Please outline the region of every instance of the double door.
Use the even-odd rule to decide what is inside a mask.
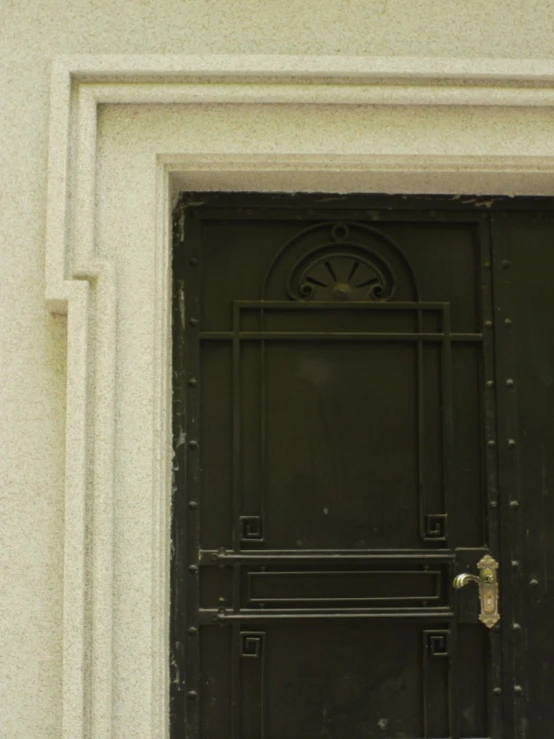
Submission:
[[[174,326],[175,478],[172,539],[172,729],[174,739],[543,739],[554,734],[554,638],[551,634],[554,503],[554,431],[554,218],[550,201],[472,201],[362,196],[196,196],[181,198],[175,213]]]

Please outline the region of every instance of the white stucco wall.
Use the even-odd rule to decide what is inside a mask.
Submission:
[[[233,2],[217,0],[138,0],[75,0],[69,4],[58,0],[4,0],[0,8],[0,177],[1,185],[0,344],[2,375],[0,385],[0,657],[0,736],[7,739],[57,737],[61,734],[63,496],[66,338],[65,319],[48,314],[44,302],[44,233],[50,64],[54,55],[87,53],[296,54],[483,57],[545,59],[553,56],[554,1],[508,0],[484,4],[479,0],[424,0],[240,0]]]

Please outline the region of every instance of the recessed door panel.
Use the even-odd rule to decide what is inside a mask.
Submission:
[[[416,423],[416,347],[408,345],[353,344],[341,341],[333,343],[276,343],[266,347],[267,397],[266,413],[267,519],[267,546],[272,548],[324,549],[372,548],[387,545],[412,547],[418,545],[418,497]]]

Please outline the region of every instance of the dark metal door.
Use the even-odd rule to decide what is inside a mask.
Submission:
[[[520,504],[515,483],[519,426],[515,399],[513,319],[504,308],[511,265],[489,207],[417,200],[351,197],[182,197],[175,215],[175,487],[173,524],[172,715],[174,736],[189,739],[423,739],[547,736],[531,733],[523,711],[525,677],[520,640],[523,578],[534,579],[521,566],[522,531],[513,522]],[[477,562],[488,553],[500,562],[501,622],[491,630],[479,621],[478,588],[453,589],[452,582],[460,572],[477,574]]]

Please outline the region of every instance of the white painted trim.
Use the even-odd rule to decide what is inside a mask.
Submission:
[[[86,632],[85,613],[86,587],[86,520],[88,444],[86,422],[87,414],[88,366],[88,315],[89,283],[84,281],[66,282],[66,293],[69,300],[67,366],[66,455],[65,486],[63,633],[64,637],[63,660],[63,703],[69,710],[64,710],[62,718],[62,737],[83,737],[85,728],[85,678]]]
[[[159,160],[156,167],[156,240],[155,247],[156,259],[154,324],[151,329],[154,340],[154,366],[158,369],[154,374],[153,395],[154,399],[153,428],[153,439],[159,439],[159,444],[154,444],[152,460],[154,488],[152,498],[152,590],[151,597],[154,608],[152,624],[152,642],[154,649],[152,656],[152,691],[151,712],[152,738],[166,736],[168,726],[169,686],[168,672],[169,658],[169,610],[168,606],[170,555],[169,547],[170,525],[170,494],[172,478],[171,458],[167,452],[172,436],[172,388],[170,375],[172,342],[171,337],[171,301],[172,297],[171,268],[172,235],[171,220],[171,203],[168,172]]]
[[[533,107],[554,106],[554,63],[549,60],[486,60],[353,57],[223,56],[97,56],[58,57],[53,65],[48,176],[48,201],[46,255],[47,301],[53,310],[63,311],[66,302],[61,277],[66,274],[67,219],[68,154],[72,133],[70,129],[72,89],[78,92],[78,121],[79,157],[88,157],[88,166],[82,168],[90,174],[94,159],[96,140],[96,110],[98,105],[111,103],[154,104],[241,104],[435,105]],[[78,218],[91,219],[91,195],[94,191],[94,178],[89,176],[77,180],[81,209]],[[92,254],[92,236],[89,225],[76,241],[81,254]],[[197,81],[205,76],[209,81]]]
[[[64,579],[63,694],[63,739],[103,739],[113,735],[113,695],[125,693],[124,687],[112,685],[114,558],[114,462],[117,452],[115,408],[117,395],[116,362],[117,329],[118,275],[109,255],[97,254],[95,232],[98,106],[102,104],[291,105],[437,106],[534,109],[554,106],[554,63],[550,61],[321,57],[178,56],[78,57],[57,58],[52,75],[46,246],[46,300],[52,312],[68,312],[68,336]],[[224,187],[230,176],[234,187],[248,187],[254,174],[258,189],[279,188],[286,175],[288,187],[308,188],[313,173],[341,174],[354,181],[357,175],[407,173],[454,177],[473,172],[535,178],[544,193],[553,191],[554,158],[549,151],[535,158],[523,155],[482,157],[373,155],[341,156],[331,152],[315,156],[289,153],[195,155],[158,151],[153,185],[156,199],[155,225],[154,364],[154,410],[149,430],[153,476],[151,537],[152,571],[145,574],[153,602],[151,722],[143,737],[160,738],[167,736],[168,654],[168,551],[170,468],[170,314],[169,293],[170,239],[169,218],[172,190],[188,180],[205,185],[206,189]]]
[[[110,81],[122,79],[135,82],[150,78],[166,82],[185,77],[206,77],[227,78],[262,77],[280,79],[330,79],[342,81],[357,78],[369,82],[381,79],[407,80],[411,85],[422,79],[471,82],[496,80],[509,84],[546,82],[551,84],[554,77],[554,62],[550,60],[474,58],[408,57],[266,55],[107,55],[102,56],[82,55],[74,56],[59,56],[55,62],[55,69],[76,79]]]

